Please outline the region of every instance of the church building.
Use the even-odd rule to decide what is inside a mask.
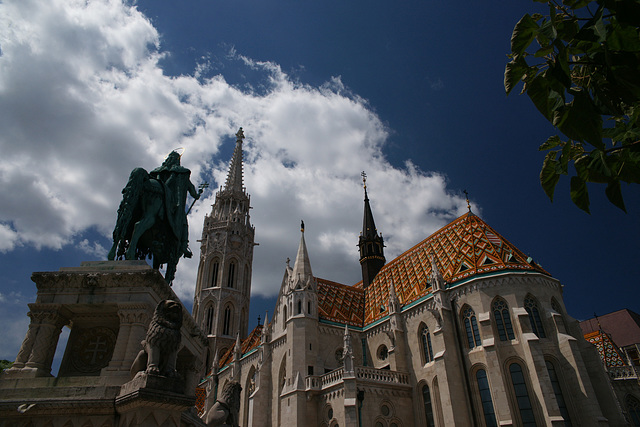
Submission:
[[[462,426],[629,426],[629,410],[619,407],[595,348],[584,340],[579,324],[565,310],[562,284],[472,211],[467,212],[394,259],[386,263],[383,236],[376,228],[364,176],[364,204],[363,227],[358,241],[363,281],[347,285],[314,276],[302,223],[294,266],[287,263],[272,318],[248,333],[247,322],[254,229],[249,222],[249,200],[242,183],[242,136],[240,131],[225,187],[218,193],[211,214],[205,218],[193,316],[209,339],[207,375],[196,390],[196,407],[202,415],[215,403],[217,394],[231,380],[242,385],[239,426],[373,426],[377,427]]]

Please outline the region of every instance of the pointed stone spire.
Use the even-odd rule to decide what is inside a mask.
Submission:
[[[212,373],[215,374],[218,372],[219,368],[219,354],[220,353],[216,352],[214,358],[212,368]]]
[[[390,280],[389,287],[389,304],[388,302],[389,310],[389,314],[400,312],[400,302],[397,296],[395,291],[395,287],[392,280],[391,282]]]
[[[242,355],[241,342],[240,338],[240,334],[238,332],[234,349],[234,357],[236,362],[239,362]]]
[[[353,351],[351,342],[351,338],[347,324],[345,324],[344,340],[343,351],[343,358],[344,370],[345,374],[354,372]]]
[[[304,222],[301,222],[301,238],[296,258],[292,272],[292,277],[294,282],[301,281],[304,285],[312,276],[312,272],[310,262],[304,237]]]
[[[269,330],[268,311],[266,311],[265,314],[264,322],[262,331],[261,336],[261,343],[263,344],[268,342],[269,340]]]
[[[431,281],[432,291],[443,290],[445,282],[443,277],[438,268],[433,256],[430,256],[430,260],[432,269],[431,276]]]
[[[377,232],[371,209],[367,192],[366,179],[366,174],[363,170],[362,174],[364,187],[364,205],[363,228],[359,238],[360,261],[362,269],[363,284],[363,288],[367,288],[384,265],[386,261],[384,254],[384,243],[382,235]]]
[[[240,127],[236,135],[236,144],[230,165],[228,174],[224,189],[225,191],[242,192],[244,191],[243,184],[243,155],[242,144],[245,137],[243,131],[242,127]]]

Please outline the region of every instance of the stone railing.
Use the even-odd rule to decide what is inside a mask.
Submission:
[[[373,382],[391,384],[409,385],[409,375],[405,373],[394,371],[371,368],[363,367],[356,367],[356,378],[359,380],[363,380],[369,382]]]
[[[612,367],[608,368],[608,372],[611,378],[615,380],[638,379],[639,375],[638,368],[633,366],[622,366],[618,367]]]
[[[355,374],[356,380],[360,383],[392,384],[406,386],[410,385],[408,374],[400,372],[366,367],[355,367]],[[344,376],[344,371],[342,367],[321,376],[309,376],[305,378],[305,382],[306,390],[324,390],[337,384],[342,383]]]

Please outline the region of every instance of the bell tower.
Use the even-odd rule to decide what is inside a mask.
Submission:
[[[250,222],[250,198],[243,184],[243,156],[242,145],[245,137],[241,127],[236,135],[236,143],[225,185],[218,191],[210,214],[205,216],[201,241],[200,259],[192,314],[198,325],[209,340],[206,361],[207,372],[216,356],[221,357],[235,342],[238,335],[242,340],[248,335],[248,322],[251,288],[252,261],[255,229]]]
[[[366,289],[386,262],[384,255],[384,243],[382,235],[379,235],[376,228],[367,193],[366,178],[364,170],[362,174],[364,189],[364,206],[363,229],[360,235],[358,244],[360,253],[360,262],[362,270],[363,286]]]

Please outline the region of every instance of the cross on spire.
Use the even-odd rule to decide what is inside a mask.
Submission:
[[[467,207],[469,212],[471,212],[471,210],[469,198],[467,190],[466,189],[462,191],[464,193],[466,197]]]
[[[367,176],[364,170],[363,172],[362,170],[361,174],[364,186],[365,191],[366,189],[366,180]]]

